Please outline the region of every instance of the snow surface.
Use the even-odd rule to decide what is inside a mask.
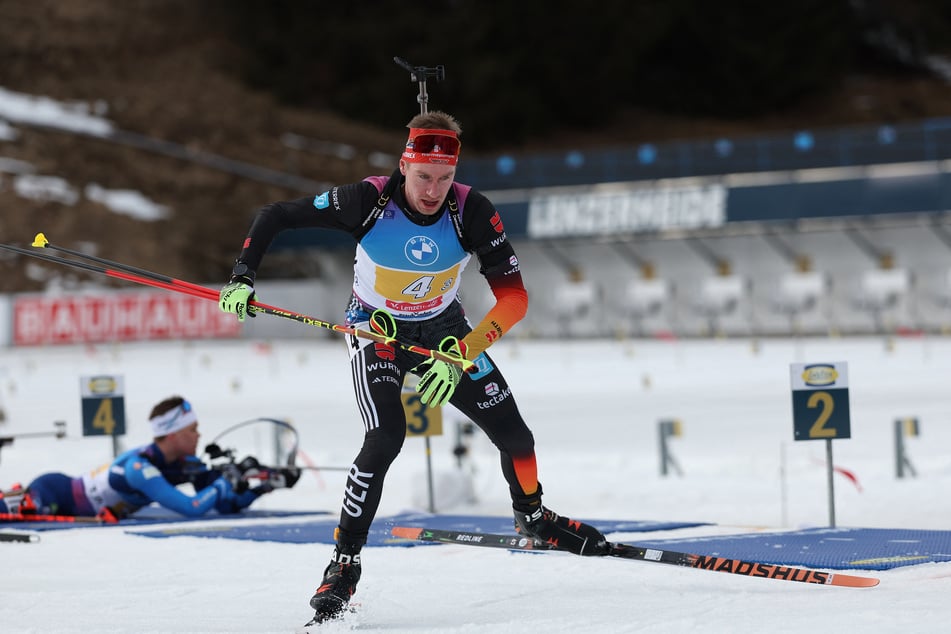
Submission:
[[[65,102],[55,100],[45,96],[36,96],[13,91],[0,87],[0,140],[15,140],[19,133],[14,124],[41,126],[60,129],[94,136],[109,137],[114,131],[113,123],[102,116],[108,108],[104,101],[98,101],[91,104],[83,101]],[[14,172],[13,188],[20,197],[43,201],[53,201],[72,206],[79,201],[80,191],[64,179],[56,176],[28,174],[34,169],[29,164],[0,156],[0,183],[4,172]],[[115,213],[150,222],[165,219],[169,214],[168,208],[153,202],[136,190],[108,190],[95,183],[89,183],[84,187],[85,198],[102,204]]]
[[[546,504],[562,514],[587,518],[712,522],[715,526],[611,537],[627,541],[829,525],[825,441],[793,441],[789,363],[848,361],[851,403],[851,438],[832,441],[835,462],[858,480],[834,477],[836,526],[947,530],[951,524],[951,458],[951,339],[877,339],[651,342],[584,341],[549,343],[503,341],[492,348],[535,435]],[[366,548],[356,612],[320,631],[468,633],[515,631],[556,633],[609,632],[946,632],[951,575],[949,564],[923,564],[879,572],[848,571],[882,578],[876,589],[849,589],[738,576],[643,562],[445,546]],[[129,344],[0,350],[0,436],[53,430],[53,421],[67,421],[68,438],[21,438],[0,451],[0,486],[55,469],[75,475],[112,457],[111,439],[81,436],[79,377],[102,374],[123,376],[128,428],[123,447],[149,442],[146,417],[153,403],[177,392],[193,401],[205,443],[236,422],[262,416],[287,420],[299,428],[303,453],[318,466],[349,466],[362,437],[341,338],[298,341]],[[185,537],[153,539],[127,534],[121,526],[43,532],[39,544],[0,544],[0,631],[14,632],[293,632],[312,616],[308,604],[332,547]],[[437,512],[507,515],[510,506],[493,447],[480,433],[475,436],[468,461],[460,471],[451,453],[458,416],[446,409],[444,435],[431,439]],[[380,516],[427,507],[425,442],[411,437],[390,473]],[[338,511],[345,476],[339,471],[307,472],[296,487],[261,499],[255,508]],[[922,435],[907,439],[907,453],[918,477],[895,478],[894,420],[917,415]],[[671,418],[681,420],[684,434],[669,441],[683,475],[660,476],[657,422]],[[248,436],[238,451],[268,457],[272,439]],[[475,500],[467,503],[457,481],[470,477]]]
[[[100,114],[106,108],[105,103],[101,101],[91,105],[87,102],[77,101],[70,103],[55,100],[45,96],[36,96],[12,91],[0,86],[0,118],[17,123],[46,126],[75,131],[97,136],[108,136],[114,129],[114,125]]]

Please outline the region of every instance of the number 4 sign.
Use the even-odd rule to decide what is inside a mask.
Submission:
[[[794,440],[816,440],[850,438],[850,422],[847,363],[843,362],[830,363],[790,364],[794,430]]]
[[[117,437],[125,434],[125,414],[123,380],[121,376],[101,376],[93,376],[81,377],[83,436],[106,435]]]

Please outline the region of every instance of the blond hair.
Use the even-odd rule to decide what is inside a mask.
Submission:
[[[461,125],[453,116],[441,111],[433,111],[419,114],[412,118],[407,125],[407,128],[451,130],[461,136],[462,130]]]

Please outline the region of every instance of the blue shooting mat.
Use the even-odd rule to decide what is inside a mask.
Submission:
[[[755,533],[734,535],[638,541],[638,545],[667,550],[772,564],[834,569],[884,570],[923,563],[938,563],[951,561],[951,531],[904,529],[842,528],[813,528],[787,532]]]
[[[333,533],[338,523],[338,516],[290,522],[283,521],[246,523],[242,522],[217,522],[199,526],[170,526],[164,529],[141,531],[126,531],[137,535],[149,537],[189,536],[289,543],[334,543]],[[391,536],[390,531],[393,526],[425,527],[453,530],[514,534],[514,519],[510,516],[499,517],[468,515],[435,515],[427,513],[410,512],[387,517],[379,517],[374,521],[368,536],[367,546],[410,546],[418,543]],[[663,522],[620,520],[584,520],[606,533],[659,531],[706,525],[704,523],[682,522]]]
[[[937,563],[951,561],[951,531],[856,528],[813,528],[793,531],[744,533],[732,535],[699,536],[659,540],[619,539],[642,546],[693,554],[723,557],[753,562],[830,569],[882,570],[922,563]],[[336,515],[304,519],[277,519],[273,521],[245,522],[239,520],[210,522],[200,526],[176,525],[154,530],[130,530],[126,532],[147,537],[184,536],[292,543],[333,543],[333,532],[338,523]],[[405,513],[376,519],[368,537],[368,546],[411,546],[440,544],[416,542],[392,537],[389,530],[394,526],[425,527],[437,529],[509,534],[514,533],[512,518],[469,515],[433,515],[426,513]],[[711,525],[707,523],[615,520],[585,520],[608,535],[671,530]]]

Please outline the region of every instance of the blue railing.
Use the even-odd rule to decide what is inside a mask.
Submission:
[[[640,145],[594,150],[569,150],[555,153],[469,157],[460,162],[456,179],[484,191],[646,180],[665,178],[818,168],[941,160],[951,158],[951,117],[910,123],[804,130],[753,137],[727,137]]]

